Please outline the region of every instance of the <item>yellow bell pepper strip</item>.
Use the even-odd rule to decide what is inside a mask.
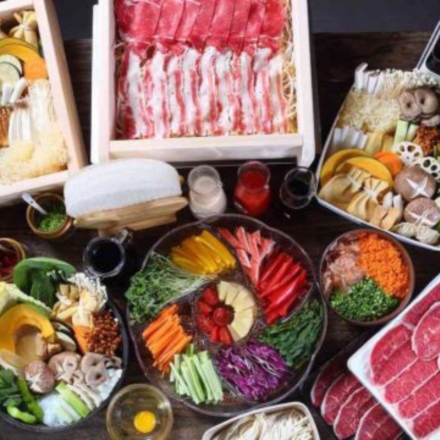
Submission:
[[[236,266],[236,262],[234,258],[230,252],[225,245],[212,234],[205,230],[201,234],[201,238],[212,248],[216,250],[224,261],[232,268]]]

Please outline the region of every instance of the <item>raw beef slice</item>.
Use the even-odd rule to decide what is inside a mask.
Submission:
[[[386,386],[383,394],[386,401],[390,403],[397,403],[405,399],[432,377],[439,372],[436,359],[426,362],[418,359],[414,365],[406,370],[396,379]]]
[[[401,429],[399,426],[383,408],[379,404],[375,404],[362,418],[356,433],[355,440],[393,440],[398,438],[402,433]]]
[[[370,362],[373,379],[381,372],[384,366],[395,352],[411,339],[411,331],[403,325],[398,325],[389,331],[377,342],[372,351],[370,357]]]
[[[399,414],[402,418],[411,419],[425,411],[425,409],[434,404],[440,402],[440,374],[437,374],[429,380],[406,399],[399,403],[398,410]]]
[[[429,407],[424,412],[414,419],[412,423],[410,424],[411,428],[410,428],[417,438],[422,439],[426,438],[428,435],[431,440],[439,439],[438,434],[434,436],[431,435],[440,428],[440,402],[437,402],[436,404]]]
[[[333,425],[334,422],[338,414],[340,408],[346,401],[349,396],[356,390],[362,387],[362,386],[356,378],[355,376],[348,372],[342,375],[334,381],[327,391],[321,406],[321,413],[324,419],[329,425]]]
[[[435,302],[423,316],[417,325],[412,336],[412,347],[418,357],[424,360],[430,360],[436,358],[440,353],[440,302]]]
[[[367,389],[362,387],[358,389],[349,396],[345,403],[341,407],[335,420],[334,427],[334,431],[339,440],[346,439],[354,435],[358,428],[361,419],[364,414],[374,406],[376,402]]]
[[[440,284],[438,284],[421,300],[414,305],[414,306],[410,308],[403,318],[403,324],[410,328],[414,328],[419,322],[423,316],[428,310],[435,302],[440,301]]]
[[[317,407],[321,405],[325,395],[328,389],[333,382],[341,375],[346,371],[346,356],[342,356],[334,359],[323,368],[316,378],[313,386],[311,390],[311,400],[313,405]]]
[[[392,354],[386,363],[382,366],[381,370],[376,372],[373,378],[373,383],[377,385],[384,385],[398,378],[405,370],[409,368],[417,361],[417,357],[411,347],[411,343],[408,341]]]

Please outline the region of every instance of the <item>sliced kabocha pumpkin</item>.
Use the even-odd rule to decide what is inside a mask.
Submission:
[[[375,210],[379,204],[379,197],[385,193],[390,188],[387,182],[371,177],[370,177],[364,182],[364,186],[360,192],[353,197],[347,208],[347,212],[363,220],[368,221],[373,217]]]
[[[362,156],[367,156],[367,153],[362,150],[356,149],[344,149],[335,153],[328,158],[324,164],[321,170],[320,177],[320,182],[322,187],[335,175],[336,171],[340,164],[351,158]]]
[[[368,157],[356,157],[347,160],[340,165],[337,169],[337,173],[346,173],[351,167],[355,167],[364,170],[372,176],[378,179],[387,182],[392,188],[393,184],[393,178],[391,173],[387,167],[382,163],[375,159]]]
[[[364,171],[355,167],[354,167],[349,170],[347,174],[340,174],[333,176],[321,190],[319,193],[320,198],[340,208],[345,210],[352,199],[361,189],[365,180],[371,176]]]

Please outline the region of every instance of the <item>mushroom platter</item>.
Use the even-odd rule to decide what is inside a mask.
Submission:
[[[418,70],[410,71],[389,70],[381,71],[369,71],[364,63],[355,71],[355,82],[341,109],[330,134],[318,170],[320,189],[317,197],[320,203],[350,219],[391,233],[401,240],[433,250],[440,250],[440,85],[435,78]]]
[[[148,379],[168,395],[200,413],[227,418],[253,408],[275,403],[285,398],[294,391],[308,374],[325,335],[327,320],[325,305],[315,289],[315,279],[312,263],[303,249],[290,237],[255,220],[241,215],[223,215],[174,229],[159,240],[149,251],[142,269],[133,277],[127,295],[130,330],[140,365]]]
[[[127,362],[128,342],[119,312],[108,300],[106,289],[98,279],[92,279],[69,264],[59,260],[43,257],[22,260],[13,270],[13,283],[0,283],[0,415],[14,425],[40,432],[65,429],[86,419],[102,407],[121,383]]]

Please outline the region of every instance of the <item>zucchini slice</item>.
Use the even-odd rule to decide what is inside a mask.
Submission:
[[[23,67],[21,62],[17,57],[10,55],[1,55],[0,58],[0,64],[3,63],[7,63],[13,65],[19,72],[21,76],[23,73]]]

